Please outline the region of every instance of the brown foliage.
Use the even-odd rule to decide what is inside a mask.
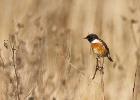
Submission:
[[[86,40],[81,39],[89,33],[93,32],[99,35],[109,46],[114,62],[112,64],[105,58],[104,69],[104,94],[107,100],[132,100],[132,96],[134,95],[134,100],[138,100],[140,97],[139,87],[140,79],[140,55],[140,34],[139,18],[140,14],[140,4],[139,0],[75,0],[16,0],[12,1],[8,0],[0,0],[0,100],[15,100],[18,95],[19,95],[20,100],[87,100],[102,100],[102,91],[100,83],[100,75],[98,71],[94,80],[91,79],[94,73],[96,66],[96,62],[95,55],[90,54],[90,47]],[[14,44],[15,51],[14,62],[12,58],[13,54],[12,49]]]

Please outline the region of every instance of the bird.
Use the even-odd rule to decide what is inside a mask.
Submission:
[[[101,58],[107,57],[112,63],[113,61],[113,59],[111,58],[109,49],[106,43],[95,34],[93,33],[89,34],[83,39],[87,39],[91,45],[91,48],[95,54],[96,54],[98,58],[103,57]]]

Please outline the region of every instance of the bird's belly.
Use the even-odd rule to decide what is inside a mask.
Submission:
[[[102,45],[104,44],[98,43],[95,43],[91,44],[91,46],[95,54],[97,54],[99,56],[106,56],[107,52],[106,48]]]

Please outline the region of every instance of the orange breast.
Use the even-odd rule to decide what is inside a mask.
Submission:
[[[105,47],[104,47],[102,43],[92,43],[91,46],[93,50],[97,55],[102,56],[106,56],[107,51]]]

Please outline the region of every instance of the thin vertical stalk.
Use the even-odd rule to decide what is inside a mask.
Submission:
[[[16,79],[16,94],[17,98],[16,96],[17,100],[20,100],[19,87],[18,75],[16,67],[15,58],[15,52],[16,50],[13,44],[12,51],[12,57],[14,70]]]

